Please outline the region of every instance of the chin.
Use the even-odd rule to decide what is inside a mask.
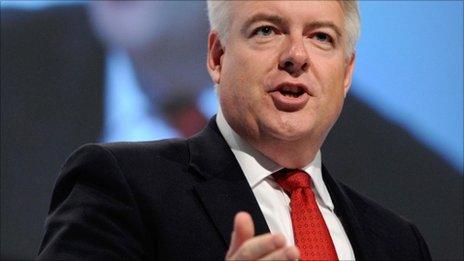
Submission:
[[[289,141],[289,142],[302,140],[311,135],[314,129],[306,124],[303,125],[301,122],[287,122],[282,123],[275,126],[269,130],[270,135],[276,139],[284,141]]]

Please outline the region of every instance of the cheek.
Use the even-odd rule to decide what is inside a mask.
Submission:
[[[221,106],[223,109],[228,111],[230,115],[240,116],[244,116],[246,113],[246,111],[249,107],[250,99],[246,99],[250,96],[250,88],[247,88],[247,84],[244,80],[245,78],[239,74],[235,71],[224,74],[227,76],[222,83],[220,87],[220,94]]]
[[[326,75],[325,83],[322,87],[322,100],[321,105],[326,114],[331,116],[329,118],[337,117],[341,110],[345,96],[343,84],[343,73],[341,69],[337,69]]]
[[[277,52],[273,51],[273,49],[260,50],[256,50],[252,48],[246,44],[238,44],[230,49],[229,56],[227,60],[228,64],[223,65],[229,67],[229,71],[233,70],[233,73],[237,76],[242,78],[249,82],[256,82],[263,79],[272,69],[277,68],[278,62],[275,61],[275,56]]]
[[[247,55],[242,52],[241,54],[236,54],[225,59],[222,72],[223,76],[221,84],[230,89],[228,95],[233,96],[236,101],[241,105],[236,107],[245,106],[257,102],[257,98],[261,96],[264,92],[263,79],[266,79],[266,71],[261,61],[257,60],[256,56]]]
[[[344,88],[343,84],[344,80],[344,67],[338,64],[331,64],[325,67],[329,69],[324,74],[324,78],[326,78],[322,80],[324,87],[323,85],[322,91],[327,98],[332,99],[339,99],[340,97],[344,97]]]

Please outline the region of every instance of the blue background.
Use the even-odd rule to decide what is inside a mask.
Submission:
[[[357,67],[352,92],[387,118],[404,127],[427,146],[435,150],[462,172],[463,164],[463,1],[383,1],[375,2],[361,1],[362,32],[358,47]]]

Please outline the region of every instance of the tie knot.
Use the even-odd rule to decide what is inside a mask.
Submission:
[[[309,175],[305,172],[301,170],[297,169],[283,169],[273,174],[274,179],[284,190],[287,194],[291,194],[295,189],[300,188],[310,188],[311,184],[311,179]]]

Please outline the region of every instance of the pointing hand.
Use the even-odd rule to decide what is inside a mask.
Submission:
[[[230,246],[225,258],[227,260],[297,260],[299,257],[299,252],[297,248],[293,246],[286,246],[284,235],[279,234],[273,235],[270,233],[254,237],[254,225],[251,216],[245,212],[238,212],[234,219],[234,228],[232,233]]]

